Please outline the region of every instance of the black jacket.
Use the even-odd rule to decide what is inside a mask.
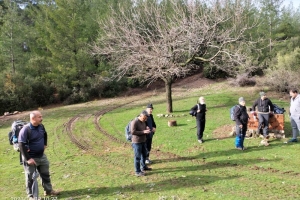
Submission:
[[[196,104],[195,106],[190,109],[192,110],[196,110],[197,112],[198,108],[198,105],[199,105],[200,111],[200,112],[196,114],[196,119],[199,120],[205,120],[206,110],[206,104],[201,104]]]
[[[257,99],[254,103],[252,107],[252,109],[254,112],[257,105],[258,111],[259,112],[269,112],[271,109],[272,113],[274,110],[274,106],[271,101],[270,99],[266,98],[263,100],[261,98]]]
[[[240,124],[247,125],[249,117],[249,116],[247,112],[246,106],[243,106],[239,104],[239,105],[236,106],[234,110],[234,118],[236,122],[236,125],[242,125]]]

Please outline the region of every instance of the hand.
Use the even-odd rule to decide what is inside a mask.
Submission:
[[[155,132],[156,130],[156,128],[154,126],[152,129],[152,132]]]
[[[243,127],[242,123],[241,125],[239,125],[240,128],[244,128]]]
[[[30,165],[36,165],[36,163],[34,159],[30,158],[31,159],[27,160],[27,164]]]
[[[197,110],[197,114],[198,113],[202,110],[198,109],[200,110]]]
[[[144,130],[144,134],[149,134],[151,132],[148,128],[147,130]]]
[[[146,128],[147,130],[151,130],[150,129],[147,125]]]

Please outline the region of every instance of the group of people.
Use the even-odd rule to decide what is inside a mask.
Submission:
[[[262,144],[269,147],[269,118],[274,112],[274,106],[270,99],[266,97],[266,93],[262,91],[259,94],[260,97],[256,100],[254,102],[251,109],[252,113],[256,112],[257,107],[258,122],[258,129],[257,131],[263,135],[263,139]],[[246,134],[249,117],[246,106],[246,100],[241,96],[238,100],[238,104],[234,110],[234,118],[236,125],[236,132],[235,145],[236,149],[241,150],[245,150],[244,141]],[[290,117],[292,129],[292,138],[287,142],[298,142],[297,137],[299,133],[300,129],[300,96],[296,89],[290,89],[289,93],[291,97],[290,108]],[[204,143],[203,134],[205,127],[205,116],[207,111],[204,97],[201,96],[199,99],[199,103],[190,109],[193,110],[197,110],[196,118],[197,132],[197,138],[199,143]]]
[[[42,180],[42,185],[44,189],[44,195],[49,196],[56,196],[60,192],[53,190],[50,178],[49,167],[49,162],[44,152],[47,146],[47,133],[42,123],[42,114],[38,111],[34,111],[30,113],[30,122],[29,127],[30,131],[24,126],[21,130],[18,138],[20,150],[22,156],[26,182],[26,190],[28,197],[34,199],[32,189],[33,181],[32,177],[35,170],[38,170]],[[145,111],[144,109],[135,120],[131,121],[132,146],[134,153],[134,160],[135,176],[145,176],[145,171],[152,169],[146,165],[151,163],[150,154],[153,137],[156,131],[156,125],[152,114],[153,110],[153,104],[148,104]],[[260,97],[253,103],[252,110],[253,112],[257,109],[259,124],[259,129],[261,129],[264,137],[264,145],[269,146],[268,139],[269,116],[274,112],[274,106],[269,98],[267,98],[265,92],[259,92]],[[234,108],[234,117],[236,125],[236,131],[237,135],[235,141],[235,145],[238,150],[245,150],[244,142],[249,118],[246,107],[246,100],[241,96],[238,100],[239,104]],[[290,106],[290,115],[292,130],[292,138],[287,142],[298,142],[297,137],[300,130],[300,96],[295,88],[289,91],[291,97]],[[199,97],[199,103],[191,108],[196,111],[197,138],[199,143],[203,143],[203,133],[205,129],[206,115],[207,110],[204,96]],[[28,144],[30,144],[30,148],[28,148]]]

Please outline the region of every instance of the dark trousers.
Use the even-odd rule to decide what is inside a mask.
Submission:
[[[259,128],[264,127],[262,128],[263,132],[263,136],[266,137],[268,136],[269,132],[269,113],[263,114],[262,113],[258,113],[259,124]]]
[[[205,129],[205,119],[196,119],[197,131],[197,136],[198,140],[201,140],[203,137],[203,133]]]
[[[147,134],[146,147],[147,151],[147,155],[146,158],[149,159],[150,152],[152,147],[152,143],[153,133],[152,133],[148,135]]]

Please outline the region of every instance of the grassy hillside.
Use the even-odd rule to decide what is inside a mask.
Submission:
[[[245,88],[233,88],[224,83],[217,83],[194,89],[188,86],[179,86],[173,89],[173,116],[168,118],[158,118],[156,114],[166,114],[165,94],[158,91],[145,93],[138,96],[122,97],[97,101],[81,104],[43,110],[44,123],[49,135],[49,146],[46,153],[51,163],[52,182],[55,188],[62,191],[58,199],[165,199],[294,199],[300,197],[299,189],[300,184],[298,180],[300,176],[298,153],[300,149],[298,144],[284,144],[285,139],[273,139],[269,147],[259,146],[260,139],[245,139],[245,145],[249,148],[245,151],[239,151],[234,148],[234,138],[230,137],[223,138],[228,135],[227,130],[221,128],[233,123],[229,117],[229,110],[232,105],[236,104],[239,97],[244,96],[246,100],[246,105],[251,106],[253,102],[258,96],[258,89],[253,87]],[[134,177],[133,152],[129,143],[125,141],[124,128],[128,122],[138,114],[150,101],[154,106],[154,115],[157,126],[157,132],[154,137],[151,158],[154,162],[151,166],[153,170],[144,177]],[[7,134],[13,118],[2,118],[0,130],[1,149],[0,166],[0,196],[4,199],[9,199],[25,197],[24,178],[22,166],[18,165],[18,155],[7,142]],[[188,111],[196,102],[200,95],[205,96],[208,110],[205,134],[205,143],[199,144],[196,138],[195,120],[188,115]],[[273,102],[283,107],[288,108],[288,100],[284,100],[285,96],[268,93]],[[289,118],[285,115],[285,131],[290,137],[290,129]],[[178,127],[167,127],[167,121],[171,119],[176,120]],[[21,115],[15,117],[25,118]]]

